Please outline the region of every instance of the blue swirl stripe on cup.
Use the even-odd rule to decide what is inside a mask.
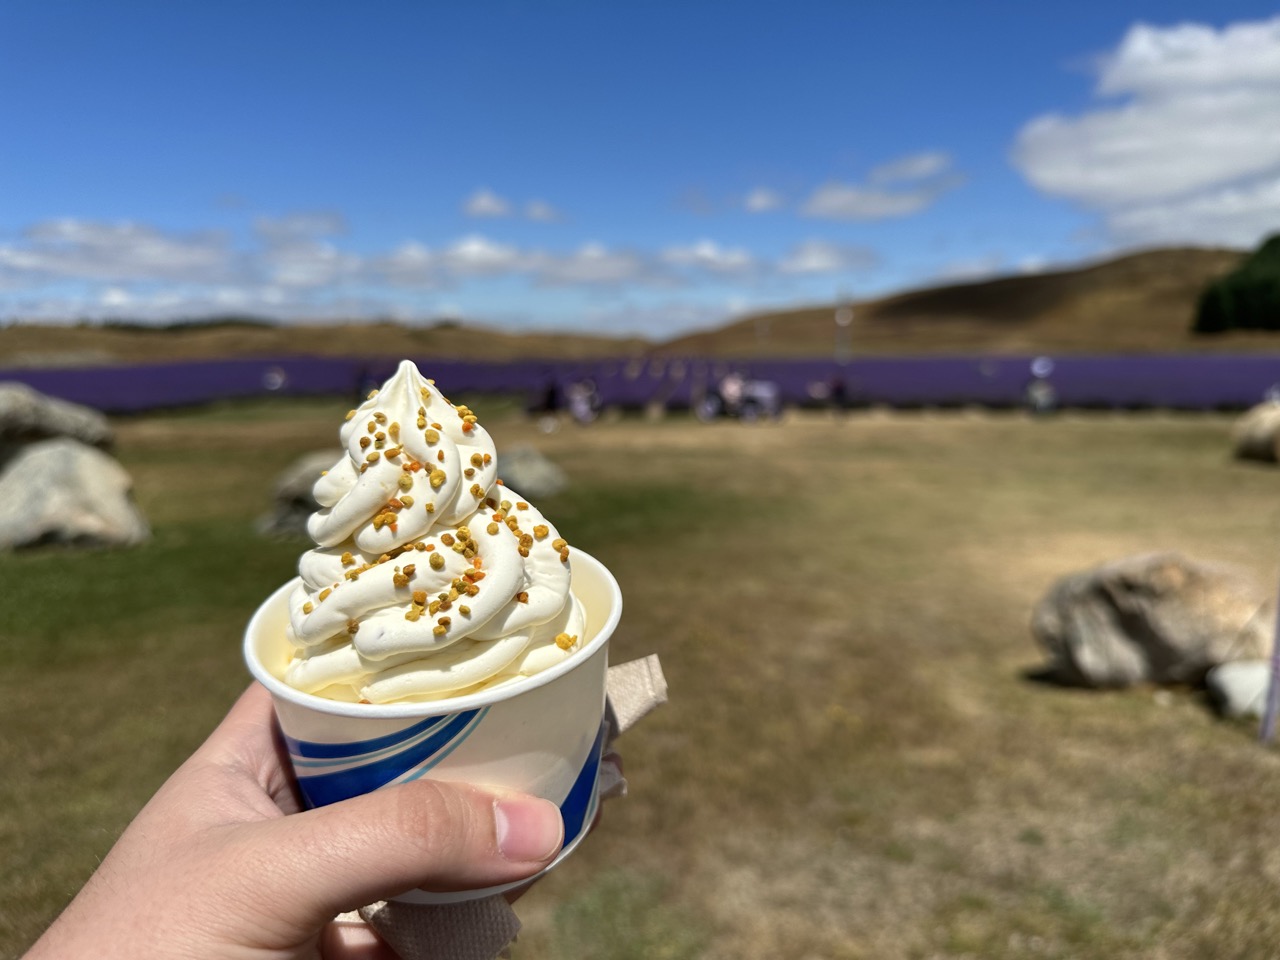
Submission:
[[[284,736],[306,806],[318,807],[363,794],[386,785],[416,780],[441,763],[475,731],[491,708],[484,708],[426,718],[391,734],[360,741],[341,743],[312,742]],[[571,843],[593,816],[597,804],[596,789],[605,728],[602,724],[586,760],[560,806],[565,832],[565,844]]]

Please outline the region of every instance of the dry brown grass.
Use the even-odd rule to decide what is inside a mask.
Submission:
[[[1280,474],[1227,460],[1227,420],[1216,417],[1069,417],[955,416],[803,417],[757,427],[626,420],[541,437],[518,418],[486,419],[502,447],[533,441],[571,473],[574,491],[544,506],[569,537],[614,568],[627,599],[614,659],[660,653],[673,700],[622,741],[633,796],[608,806],[603,826],[568,863],[524,898],[518,958],[611,958],[1248,957],[1270,955],[1279,933],[1280,855],[1269,839],[1280,831],[1280,758],[1254,744],[1251,729],[1214,720],[1195,691],[1095,693],[1042,686],[1023,677],[1039,660],[1026,631],[1029,608],[1054,576],[1123,553],[1166,546],[1245,564],[1274,578]],[[19,589],[0,604],[10,699],[0,705],[0,763],[15,774],[1,790],[0,846],[18,853],[0,888],[0,954],[26,941],[87,873],[122,823],[210,724],[242,681],[235,638],[256,597],[285,576],[294,545],[260,545],[246,533],[275,468],[296,452],[328,443],[341,410],[294,405],[242,416],[148,418],[125,425],[119,445],[157,527],[157,544],[129,556],[145,578],[117,609],[106,595],[76,628],[102,632],[79,648],[31,648],[58,630],[28,612],[57,596],[41,590],[49,569],[71,561],[29,555],[0,560],[0,576]],[[199,590],[210,570],[166,572],[187,541],[202,538],[227,583],[208,603]],[[69,692],[95,704],[54,722],[46,710]],[[164,578],[160,597],[145,590],[152,577]]]

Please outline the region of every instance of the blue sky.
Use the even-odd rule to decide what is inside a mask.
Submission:
[[[0,8],[0,319],[140,318],[148,321],[237,311],[291,318],[397,317],[414,322],[451,314],[502,326],[669,334],[761,308],[867,295],[947,279],[1036,270],[1139,247],[1179,243],[1249,246],[1280,222],[1280,19],[1277,6],[1242,2],[789,4],[739,3],[110,3],[10,0]]]

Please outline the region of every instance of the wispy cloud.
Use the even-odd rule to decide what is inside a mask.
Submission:
[[[864,271],[878,262],[870,250],[812,238],[773,258],[709,238],[644,250],[592,242],[565,251],[515,244],[474,232],[435,246],[412,238],[384,251],[354,253],[342,242],[348,225],[337,212],[303,212],[251,220],[250,243],[233,246],[225,235],[214,233],[175,234],[140,223],[110,224],[69,218],[35,224],[0,249],[0,289],[6,291],[0,318],[70,316],[169,319],[229,312],[263,313],[283,318],[386,315],[411,311],[406,304],[426,304],[426,295],[449,291],[468,298],[493,280],[578,292],[605,291],[624,298],[643,291],[684,290],[692,302],[711,293],[745,295],[784,293],[806,278]]]
[[[928,208],[943,195],[963,183],[963,176],[953,171],[951,157],[940,151],[906,156],[873,168],[865,183],[830,181],[819,186],[800,207],[802,215],[814,218],[853,221],[873,221],[911,216]]]
[[[831,274],[864,271],[878,265],[878,256],[868,248],[840,245],[815,239],[803,242],[792,248],[777,264],[777,269],[781,274],[800,275]]]
[[[21,242],[0,245],[0,273],[50,278],[70,278],[118,283],[137,280],[206,281],[212,278],[230,278],[238,272],[237,258],[225,234],[210,231],[190,234],[171,233],[133,222],[106,223],[70,218],[40,222],[23,231]]]
[[[527,202],[524,207],[524,214],[527,219],[538,222],[554,222],[564,219],[561,213],[557,208],[542,200],[534,199]]]
[[[1114,239],[1123,243],[1181,242],[1249,244],[1280,224],[1280,134],[1271,119],[1280,116],[1280,16],[1270,20],[1235,23],[1218,30],[1198,23],[1161,28],[1145,24],[1132,25],[1116,49],[1100,59],[1094,95],[1111,102],[1074,116],[1052,113],[1033,118],[1018,134],[1012,152],[1014,164],[1035,187],[1049,195],[1071,200],[1099,213]]]
[[[691,268],[705,270],[715,273],[739,273],[753,269],[756,265],[755,260],[747,250],[740,248],[726,248],[711,240],[703,239],[689,246],[668,248],[661,252],[660,259],[665,263],[678,268]]]
[[[501,218],[510,216],[512,212],[512,207],[509,201],[487,188],[480,188],[466,198],[463,204],[463,211],[467,216],[475,218]]]
[[[868,183],[880,185],[908,181],[920,181],[945,173],[951,167],[951,158],[947,153],[939,151],[931,151],[904,156],[873,168],[868,176]]]
[[[743,200],[743,207],[750,213],[765,213],[781,209],[785,204],[785,200],[780,193],[768,187],[758,186],[749,191]]]
[[[563,212],[543,199],[533,198],[518,205],[486,187],[481,187],[465,199],[462,205],[463,212],[469,217],[479,219],[500,219],[520,216],[530,221],[548,223],[564,220]]]

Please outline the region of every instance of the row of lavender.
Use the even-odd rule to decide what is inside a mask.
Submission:
[[[636,408],[655,403],[684,409],[732,372],[775,383],[785,404],[818,404],[841,398],[850,405],[881,404],[904,407],[965,405],[1016,406],[1026,403],[1033,386],[1065,407],[1212,409],[1247,407],[1280,392],[1280,356],[1154,356],[1146,357],[975,357],[854,359],[844,363],[827,360],[764,360],[734,361],[664,358],[496,363],[419,358],[419,364],[448,392],[515,392],[536,405],[564,395],[575,386],[590,380],[602,405]],[[117,414],[262,395],[360,395],[390,375],[395,362],[308,358],[275,358],[65,369],[0,369],[0,380],[21,381],[45,393]]]

